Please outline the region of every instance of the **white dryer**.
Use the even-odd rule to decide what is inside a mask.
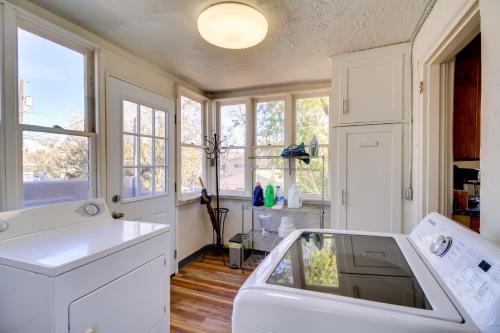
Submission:
[[[234,303],[232,323],[234,333],[282,333],[381,332],[388,333],[431,332],[435,333],[468,332],[500,332],[500,250],[473,232],[438,214],[430,214],[408,235],[361,232],[341,230],[297,230],[278,245],[252,274],[239,291]]]
[[[69,332],[86,333],[117,332],[124,333],[169,332],[169,257],[169,226],[152,223],[112,219],[103,199],[95,199],[30,209],[4,212],[0,214],[0,333],[30,333],[34,332],[55,333]]]

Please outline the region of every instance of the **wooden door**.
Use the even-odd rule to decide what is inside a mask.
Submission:
[[[481,40],[479,35],[456,56],[455,65],[454,88],[453,135],[453,152],[455,161],[466,160],[478,160],[480,157],[480,120],[481,98]]]

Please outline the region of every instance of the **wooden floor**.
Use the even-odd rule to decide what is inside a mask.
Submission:
[[[233,300],[239,288],[247,278],[249,272],[242,274],[241,270],[230,269],[224,266],[221,257],[207,254],[201,261],[196,260],[183,267],[171,280],[171,333],[200,332],[231,332],[231,320]]]

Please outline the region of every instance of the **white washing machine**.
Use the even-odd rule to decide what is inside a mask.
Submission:
[[[169,226],[137,221],[113,220],[103,200],[97,199],[0,213],[0,333],[60,333],[64,332],[91,333],[117,332],[124,333],[153,333],[169,331],[169,257]]]
[[[475,233],[438,214],[430,214],[408,235],[360,232],[340,230],[297,230],[278,245],[252,274],[239,291],[235,300],[232,320],[234,333],[309,332],[319,333],[344,332],[356,333],[361,332],[405,333],[412,332],[500,332],[500,250]]]

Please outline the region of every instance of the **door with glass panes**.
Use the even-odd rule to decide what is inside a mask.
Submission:
[[[172,274],[176,269],[175,253],[176,247],[176,226],[174,182],[175,178],[174,160],[175,142],[175,129],[174,125],[175,103],[173,99],[160,95],[112,76],[108,76],[106,80],[106,111],[107,149],[106,153],[107,165],[107,202],[114,218],[121,218],[129,220],[139,220],[171,225]]]

